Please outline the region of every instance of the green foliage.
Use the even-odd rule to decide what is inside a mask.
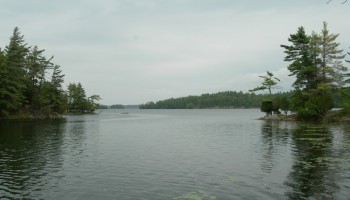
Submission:
[[[261,104],[260,111],[261,109],[261,111],[266,113],[266,115],[272,115],[273,109],[274,111],[273,105],[273,101],[269,99],[262,99]]]
[[[125,106],[120,104],[113,104],[115,105],[111,105],[110,108],[113,109],[125,109]]]
[[[186,109],[194,109],[195,107],[196,106],[192,103],[189,103],[186,105]]]
[[[25,82],[24,76],[25,72],[26,57],[28,52],[28,48],[24,42],[23,37],[20,33],[18,28],[16,27],[13,32],[13,35],[11,36],[9,45],[5,47],[5,49],[1,56],[1,66],[0,95],[0,107],[2,111],[0,113],[6,115],[18,112],[21,108],[25,101],[25,97],[24,92],[26,87]]]
[[[228,91],[226,92],[221,92],[213,94],[204,94],[200,96],[192,96],[177,98],[173,98],[160,101],[156,102],[149,102],[145,104],[140,105],[140,109],[191,109],[195,108],[199,109],[208,108],[255,108],[259,107],[261,103],[259,99],[263,98],[266,95],[259,95],[248,93]]]
[[[93,96],[88,97],[87,106],[87,110],[90,112],[92,112],[99,107],[99,103],[98,103],[102,98],[98,95],[91,95]]]
[[[275,97],[275,104],[279,106],[277,107],[282,110],[286,115],[287,113],[290,109],[290,102],[287,96],[288,95],[277,95],[279,96]]]
[[[16,118],[16,116],[40,118],[54,118],[58,117],[67,110],[67,95],[62,86],[64,80],[64,76],[59,66],[52,63],[53,56],[48,59],[44,56],[45,50],[41,50],[36,46],[32,47],[28,47],[23,38],[18,28],[15,28],[9,42],[4,51],[0,50],[0,118]],[[93,95],[84,102],[84,109],[93,110],[97,107],[97,101],[101,98],[97,95]]]
[[[272,93],[271,89],[276,87],[277,83],[277,81],[281,81],[278,78],[274,77],[273,73],[267,71],[267,75],[265,76],[258,76],[262,78],[263,78],[262,86],[260,86],[248,91],[253,92],[262,90],[266,90],[266,88],[269,92],[269,96],[270,98],[272,97]],[[261,110],[261,111],[266,113],[266,115],[272,115],[272,112],[278,114],[280,113],[279,108],[280,110],[280,103],[278,97],[279,96],[275,97],[274,96],[273,100],[267,99],[262,99]]]
[[[340,34],[330,34],[327,26],[328,26],[326,22],[323,22],[323,28],[319,36],[319,57],[321,61],[319,69],[320,81],[322,84],[326,84],[330,87],[337,88],[341,87],[344,85],[342,73],[348,69],[343,65],[342,61],[345,57],[345,54],[343,54],[343,50],[338,48],[340,44],[335,41]]]
[[[288,40],[293,44],[289,46],[285,45],[280,45],[285,49],[284,54],[285,52],[286,56],[284,60],[291,63],[288,68],[292,75],[296,77],[296,79],[293,85],[296,89],[309,88],[316,88],[317,83],[315,83],[317,75],[317,68],[313,62],[314,60],[312,55],[313,55],[310,51],[310,36],[307,35],[303,27],[299,27],[297,33],[291,34]]]
[[[258,76],[262,78],[263,78],[262,86],[259,86],[251,90],[248,91],[253,92],[263,90],[268,90],[270,95],[272,94],[271,89],[275,87],[276,84],[277,86],[277,81],[279,82],[280,80],[278,78],[274,77],[273,73],[272,73],[268,71],[267,70],[267,75],[265,76]]]
[[[347,110],[348,111],[350,111],[350,87],[344,87],[343,89],[342,87],[341,94],[343,98],[343,108]]]
[[[309,97],[304,106],[298,110],[297,111],[298,115],[298,119],[305,121],[317,121],[321,120],[324,116],[326,116],[327,112],[333,108],[333,102],[331,94],[323,93],[312,93]]]
[[[98,95],[93,95],[89,97],[86,97],[85,90],[80,83],[74,84],[76,83],[70,83],[67,88],[68,88],[67,92],[68,98],[68,102],[67,111],[70,113],[88,113],[92,112],[99,107],[98,101],[102,98]]]
[[[339,34],[330,34],[326,22],[324,22],[320,35],[314,32],[309,37],[305,32],[304,28],[300,27],[296,34],[291,34],[289,40],[293,45],[281,45],[285,50],[286,56],[285,61],[291,62],[288,68],[292,75],[296,77],[296,80],[293,85],[295,89],[290,101],[290,109],[295,112],[297,112],[298,118],[302,120],[309,120],[314,121],[322,119],[326,115],[328,111],[332,109],[334,104],[332,99],[336,99],[339,89],[345,84],[342,73],[348,69],[342,63],[345,56],[342,54],[343,50],[339,49],[339,45],[336,41]]]

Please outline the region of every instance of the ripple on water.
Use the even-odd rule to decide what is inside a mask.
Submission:
[[[0,198],[26,199],[153,199],[285,199],[334,197],[334,199],[345,199],[349,189],[350,134],[350,129],[342,127],[329,127],[301,125],[294,122],[290,123],[267,122],[255,120],[260,111],[228,110],[193,110],[191,111],[128,111],[128,115],[114,113],[86,116],[69,116],[64,122],[20,123],[4,126],[0,123]]]

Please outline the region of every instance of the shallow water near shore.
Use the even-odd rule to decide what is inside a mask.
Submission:
[[[303,124],[295,122],[262,121],[257,119],[265,114],[256,109],[208,110],[103,110],[100,114],[68,116],[61,120],[17,121],[0,121],[0,199],[149,199],[153,200],[178,199],[349,199],[350,192],[350,126],[342,125],[331,125]]]

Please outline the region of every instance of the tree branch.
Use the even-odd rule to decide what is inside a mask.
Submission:
[[[345,0],[341,3],[343,4],[347,3],[348,0]],[[334,0],[328,0],[327,3],[328,4],[332,2]]]

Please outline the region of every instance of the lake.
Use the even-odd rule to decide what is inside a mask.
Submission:
[[[265,115],[256,109],[214,110],[136,110],[106,110],[94,115],[70,115],[61,120],[25,121],[0,121],[0,199],[128,199],[132,200],[139,199],[159,200],[172,199],[250,199],[350,199],[350,125],[329,125],[305,124],[293,122],[268,122],[255,119]]]

